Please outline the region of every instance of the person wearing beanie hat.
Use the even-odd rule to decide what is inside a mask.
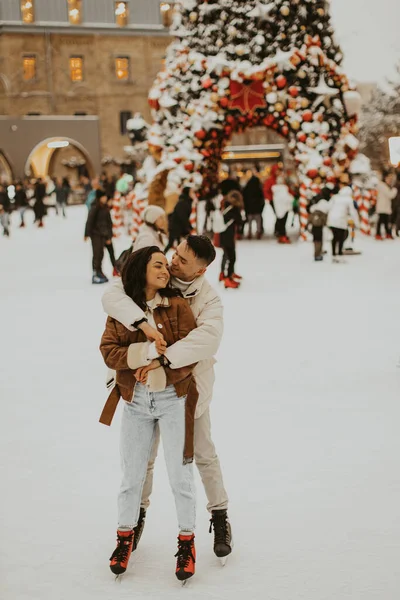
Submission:
[[[135,251],[150,246],[157,246],[160,250],[164,251],[167,241],[166,235],[168,228],[168,223],[166,214],[163,208],[155,205],[150,205],[144,210],[143,217],[144,222],[140,228],[136,239],[133,246],[133,251]]]

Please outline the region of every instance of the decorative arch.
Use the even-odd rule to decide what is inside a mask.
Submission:
[[[81,152],[85,158],[88,171],[91,178],[95,177],[95,170],[88,151],[83,145],[74,139],[68,137],[62,136],[62,138],[58,136],[59,137],[51,137],[43,139],[42,141],[36,144],[30,152],[25,165],[25,173],[27,174],[34,158],[35,154],[42,151],[40,158],[40,166],[35,168],[34,169],[34,176],[47,176],[49,172],[50,163],[55,151],[58,149],[54,148],[47,148],[47,144],[51,142],[66,141]]]

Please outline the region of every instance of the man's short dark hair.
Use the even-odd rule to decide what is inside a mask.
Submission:
[[[201,235],[189,235],[186,239],[187,243],[189,247],[197,258],[204,261],[208,266],[213,262],[216,256],[216,252],[214,247],[211,241],[207,236]]]

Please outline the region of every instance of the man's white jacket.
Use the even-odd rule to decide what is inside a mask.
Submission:
[[[221,301],[217,293],[202,275],[195,280],[183,294],[191,308],[197,323],[197,328],[190,332],[187,337],[177,342],[168,348],[165,355],[170,362],[173,370],[194,363],[198,363],[195,368],[194,375],[199,395],[195,418],[199,418],[208,407],[211,401],[215,377],[214,373],[215,355],[219,347],[223,331],[223,309]],[[129,330],[134,331],[132,324],[146,317],[145,313],[126,295],[121,280],[110,286],[103,295],[102,302],[104,310],[107,314],[121,323]]]

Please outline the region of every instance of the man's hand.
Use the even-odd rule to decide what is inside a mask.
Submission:
[[[156,369],[161,366],[160,365],[159,361],[155,360],[153,360],[149,365],[142,367],[141,367],[135,371],[134,375],[135,375],[136,380],[143,384],[147,383],[148,372]]]
[[[167,346],[166,342],[162,334],[158,330],[154,328],[146,322],[144,322],[139,325],[139,329],[141,329],[146,336],[147,339],[152,342],[155,342],[156,349],[159,354],[165,354]]]

